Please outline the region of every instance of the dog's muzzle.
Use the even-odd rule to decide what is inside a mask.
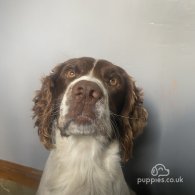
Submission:
[[[80,81],[73,86],[72,91],[70,103],[69,112],[69,117],[74,119],[76,123],[80,125],[80,124],[83,125],[90,123],[94,120],[95,120],[96,115],[95,110],[95,106],[98,100],[99,100],[102,98],[103,94],[99,86],[95,83],[90,81],[83,80],[81,81]]]
[[[97,120],[98,116],[98,105],[97,103],[102,100],[104,96],[102,91],[98,84],[92,81],[82,80],[81,80],[77,82],[70,88],[70,92],[68,92],[68,96],[66,103],[68,105],[68,109],[67,113],[64,117],[64,120],[63,125],[61,128],[61,132],[62,134],[66,134],[66,130],[70,125],[71,123],[76,125],[79,126],[89,126],[93,124]]]

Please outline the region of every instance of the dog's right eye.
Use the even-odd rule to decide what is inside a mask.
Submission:
[[[117,86],[118,82],[118,79],[116,78],[112,78],[111,80],[110,78],[109,84],[112,86]]]
[[[72,70],[68,70],[65,75],[66,75],[66,78],[71,79],[75,77],[76,77],[76,75],[75,71],[71,69]]]

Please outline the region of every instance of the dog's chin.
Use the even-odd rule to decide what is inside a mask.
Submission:
[[[86,135],[91,136],[95,134],[96,133],[95,129],[92,124],[93,124],[93,120],[91,118],[84,116],[79,116],[74,119],[71,119],[66,122],[60,127],[59,128],[61,132],[62,137],[63,136],[80,135]]]

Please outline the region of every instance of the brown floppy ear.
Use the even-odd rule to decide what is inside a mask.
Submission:
[[[53,99],[53,89],[54,85],[52,79],[52,75],[51,75],[44,77],[42,80],[42,85],[41,89],[37,91],[35,96],[33,100],[34,104],[33,111],[34,113],[33,118],[35,118],[35,126],[38,127],[38,135],[40,136],[40,140],[47,149],[51,149],[53,147],[51,133],[52,135],[52,119]]]
[[[127,161],[132,155],[133,143],[134,138],[135,138],[141,133],[142,133],[143,129],[146,125],[148,116],[148,114],[146,110],[143,105],[143,92],[142,90],[137,88],[134,81],[133,81],[131,77],[129,77],[127,83],[127,91],[124,104],[123,109],[121,113],[121,116],[123,116],[121,120],[121,139],[122,155],[122,159],[123,161]]]

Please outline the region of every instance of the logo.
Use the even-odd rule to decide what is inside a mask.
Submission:
[[[151,170],[152,177],[153,176],[164,177],[169,175],[170,174],[170,170],[165,168],[165,166],[164,165],[159,163],[160,164],[156,164]]]
[[[184,178],[180,176],[178,177],[172,177],[168,176],[170,175],[170,170],[166,168],[163,164],[162,164],[159,163],[152,167],[152,168],[150,172],[151,172],[152,177],[143,177],[145,178],[141,177],[137,178],[137,184],[143,183],[148,184],[160,183],[163,184],[170,183],[174,184],[178,183],[182,183],[184,182]]]

